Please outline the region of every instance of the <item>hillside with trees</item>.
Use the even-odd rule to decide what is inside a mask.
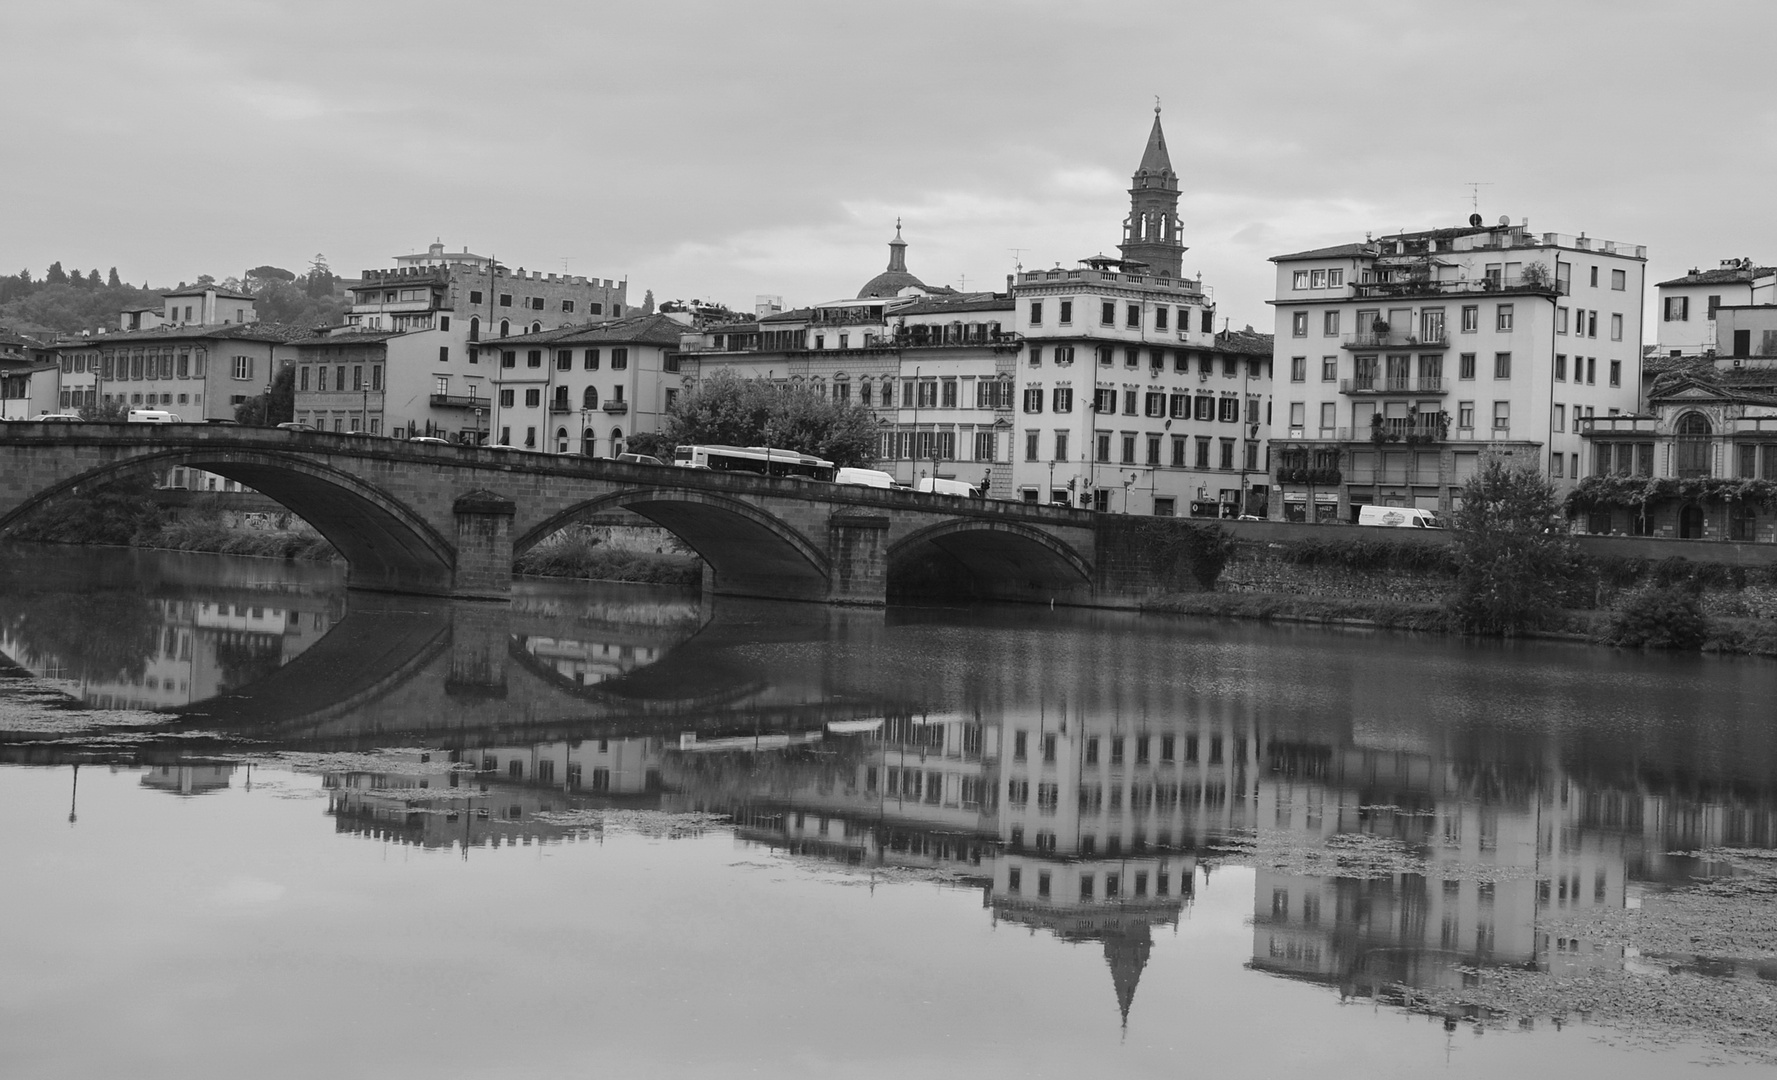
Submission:
[[[0,275],[0,324],[21,333],[44,337],[118,327],[120,312],[137,308],[161,308],[163,292],[189,284],[210,285],[254,295],[260,321],[307,326],[334,325],[341,320],[347,302],[323,256],[317,255],[304,274],[269,265],[258,266],[237,277],[218,278],[205,274],[192,283],[182,281],[172,286],[134,286],[122,281],[115,266],[102,276],[98,268],[65,270],[61,262],[52,263],[40,278],[27,269],[13,275]]]

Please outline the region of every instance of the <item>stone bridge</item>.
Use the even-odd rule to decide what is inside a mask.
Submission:
[[[190,466],[233,479],[270,497],[314,526],[349,562],[348,585],[365,590],[499,600],[509,597],[513,559],[563,527],[621,507],[672,531],[703,558],[711,570],[705,585],[716,594],[881,605],[898,579],[931,581],[984,598],[1132,607],[1156,584],[1136,537],[1140,520],[1062,508],[624,463],[611,460],[400,441],[371,436],[208,425],[40,424],[0,423],[0,531],[54,500],[128,474]]]

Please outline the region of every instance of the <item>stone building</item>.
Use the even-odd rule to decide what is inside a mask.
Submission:
[[[1281,401],[1272,423],[1274,480],[1282,495],[1271,502],[1271,517],[1295,520],[1353,520],[1362,504],[1397,505],[1447,512],[1457,508],[1462,485],[1490,455],[1545,470],[1558,489],[1567,490],[1581,473],[1583,419],[1635,411],[1639,400],[1645,247],[1530,230],[1525,223],[1484,226],[1475,214],[1467,227],[1427,230],[1277,256],[1275,364]]]

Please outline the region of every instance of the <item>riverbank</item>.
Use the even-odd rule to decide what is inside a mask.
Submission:
[[[1360,627],[1462,635],[1449,611],[1458,569],[1448,549],[1380,540],[1338,538],[1326,541],[1237,543],[1212,590],[1159,595],[1142,605],[1147,612],[1271,622]],[[1555,606],[1521,636],[1620,646],[1777,657],[1777,568],[1695,562],[1684,558],[1650,560],[1581,558],[1573,563],[1557,591]]]

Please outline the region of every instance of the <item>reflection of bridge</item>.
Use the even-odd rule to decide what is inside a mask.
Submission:
[[[608,460],[403,442],[373,437],[219,426],[59,425],[12,423],[0,428],[0,529],[55,498],[137,470],[198,467],[259,490],[311,523],[347,558],[352,587],[394,592],[502,599],[509,595],[512,559],[562,527],[620,507],[640,514],[681,537],[708,562],[717,594],[881,604],[900,573],[965,585],[987,597],[1128,606],[1143,577],[1131,520],[1061,508],[616,463]]]

